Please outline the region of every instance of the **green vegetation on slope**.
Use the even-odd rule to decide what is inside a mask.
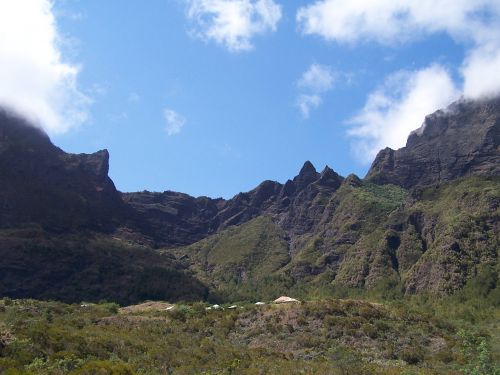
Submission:
[[[407,223],[416,233],[415,240],[398,249],[400,252],[417,248],[421,249],[422,255],[409,270],[403,279],[408,291],[413,292],[425,291],[440,294],[444,293],[449,294],[463,287],[469,279],[476,276],[485,268],[491,268],[498,274],[499,269],[498,252],[500,245],[500,179],[471,177],[451,183],[425,189],[420,194],[416,193],[415,202],[404,211]]]
[[[4,299],[0,304],[0,374],[101,374],[118,375],[141,374],[413,374],[466,374],[465,370],[479,366],[492,370],[481,375],[493,375],[499,352],[492,352],[490,332],[480,331],[490,324],[498,324],[499,310],[488,306],[470,308],[480,320],[471,325],[471,321],[463,320],[461,313],[452,309],[446,318],[441,311],[443,305],[409,299],[402,303],[382,304],[351,300],[333,300],[311,301],[298,304],[258,306],[243,305],[233,310],[206,310],[205,304],[178,305],[172,310],[122,311],[114,304],[97,304],[67,305],[62,303]]]
[[[259,217],[240,226],[228,228],[224,231],[187,247],[176,249],[172,251],[178,258],[187,257],[185,262],[191,265],[192,269],[200,279],[211,283],[216,287],[226,287],[263,280],[279,269],[289,261],[289,255],[283,231],[267,217]],[[166,253],[170,253],[170,249]]]
[[[66,305],[62,303],[4,299],[0,306],[0,373],[13,374],[303,374],[476,374],[497,375],[495,365],[500,359],[500,285],[498,255],[500,228],[500,185],[498,179],[470,178],[409,193],[392,185],[378,186],[353,180],[342,185],[324,204],[322,215],[310,233],[291,236],[276,224],[277,217],[259,217],[238,227],[233,227],[192,245],[159,253],[109,236],[49,235],[36,228],[1,231],[0,291],[8,290],[16,297],[37,293],[38,298],[70,301],[107,299],[126,304],[147,299],[177,300],[181,299],[204,300],[208,294],[199,279],[211,287],[210,299],[223,302],[271,300],[283,294],[309,301],[298,305],[256,307],[248,303],[240,303],[242,309],[207,311],[205,303],[179,304],[173,311],[155,311],[121,314],[115,304]],[[347,300],[354,297],[365,301]],[[181,268],[188,267],[192,274]]]
[[[318,296],[327,296],[340,264],[331,264],[342,259],[356,241],[361,239],[360,244],[372,241],[379,241],[380,233],[377,229],[390,213],[397,209],[405,200],[407,193],[404,189],[392,185],[380,186],[355,180],[353,184],[345,183],[329,199],[325,200],[323,219],[316,226],[313,232],[294,237],[292,250],[285,240],[287,234],[269,217],[261,216],[245,224],[231,228],[189,246],[172,250],[166,250],[165,253],[174,253],[178,259],[184,257],[186,263],[200,279],[213,285],[213,296],[223,300],[240,300],[265,299],[291,290],[304,297],[312,294]],[[357,267],[361,267],[350,262],[350,274]],[[369,259],[361,257],[355,260],[368,263]]]
[[[204,281],[212,286],[212,296],[222,300],[250,300],[270,298],[274,295],[292,292],[301,297],[319,297],[338,296],[341,290],[346,296],[362,288],[380,296],[393,297],[417,293],[450,294],[461,288],[484,269],[490,269],[498,275],[498,251],[500,239],[500,179],[471,177],[411,192],[392,185],[381,186],[361,181],[351,176],[325,201],[320,219],[316,221],[312,230],[302,234],[288,233],[278,227],[279,217],[259,217],[241,226],[234,227],[187,247],[171,250],[178,258],[184,255],[190,257],[185,263]]]

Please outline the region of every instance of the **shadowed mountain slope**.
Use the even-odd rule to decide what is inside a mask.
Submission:
[[[107,150],[102,150],[92,154],[68,154],[53,145],[47,135],[20,118],[0,109],[0,227],[7,228],[21,224],[34,222],[49,230],[61,232],[78,229],[88,229],[104,231],[111,231],[119,220],[125,216],[126,207],[108,175],[109,157]]]
[[[132,303],[149,298],[174,300],[179,299],[205,299],[207,292],[206,287],[189,275],[170,257],[162,256],[150,249],[123,241],[111,235],[121,226],[140,222],[134,218],[139,216],[125,204],[108,175],[109,153],[105,150],[90,154],[68,154],[53,145],[46,134],[20,118],[0,110],[0,295],[21,298],[29,297],[77,302],[84,300],[110,299],[122,303]]]

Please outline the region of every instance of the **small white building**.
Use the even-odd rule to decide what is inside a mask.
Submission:
[[[296,299],[290,297],[284,296],[282,296],[273,301],[277,304],[290,303],[299,303],[300,301]]]

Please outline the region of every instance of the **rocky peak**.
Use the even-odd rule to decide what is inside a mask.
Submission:
[[[96,152],[92,154],[85,154],[85,164],[84,162],[85,167],[88,172],[93,174],[100,178],[108,177],[109,167],[109,153],[107,149],[103,149]]]
[[[302,178],[313,177],[311,176],[316,176],[317,174],[316,168],[314,166],[310,161],[306,161],[303,165],[299,173],[298,177]]]
[[[293,181],[298,188],[299,189],[304,188],[304,187],[318,179],[319,175],[312,163],[310,161],[306,161],[301,169],[299,173],[293,180]]]
[[[372,165],[366,177],[370,181],[383,184],[390,183],[409,188],[430,185],[448,181],[462,177],[474,175],[500,175],[500,98],[476,101],[462,100],[454,103],[444,110],[440,110],[426,117],[425,121],[421,128],[415,131],[409,136],[406,146],[396,151],[389,148],[380,151]]]
[[[340,186],[343,180],[344,179],[329,167],[325,165],[325,167],[321,173],[319,178],[318,183],[323,186],[327,186],[336,189]]]
[[[267,180],[262,182],[259,186],[252,191],[252,196],[251,205],[260,207],[268,202],[268,204],[272,204],[272,201],[275,199],[281,188],[281,184],[274,181]]]

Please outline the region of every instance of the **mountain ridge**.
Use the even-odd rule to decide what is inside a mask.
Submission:
[[[49,263],[54,261],[51,252],[40,260],[46,268],[69,275],[76,269],[84,275],[89,270],[114,268],[124,269],[131,250],[120,252],[120,248],[140,248],[146,251],[135,261],[140,267],[129,270],[142,280],[149,273],[157,275],[147,283],[163,285],[162,275],[177,275],[166,280],[181,280],[195,289],[191,296],[205,295],[203,283],[221,298],[239,298],[246,295],[261,296],[269,288],[284,294],[293,287],[332,290],[342,288],[374,289],[382,285],[408,293],[454,293],[484,269],[497,269],[500,214],[500,98],[485,101],[455,103],[447,110],[428,116],[422,129],[410,135],[406,147],[398,150],[382,149],[364,180],[352,174],[344,178],[327,166],[320,172],[307,160],[297,175],[283,183],[268,180],[229,199],[198,197],[172,191],[120,193],[108,176],[109,154],[105,149],[92,154],[68,154],[53,145],[47,135],[21,119],[0,110],[0,224],[4,277],[0,282],[0,293],[16,296],[13,280],[31,285],[22,295],[42,296],[36,284],[52,288],[51,278],[41,278],[34,284],[25,280],[28,274],[39,274],[39,266],[22,259],[43,242],[66,254],[56,268]],[[102,259],[99,249],[109,246],[114,257]],[[126,299],[121,291],[109,290],[111,298]],[[71,236],[86,238],[82,250]],[[11,244],[6,240],[13,229],[18,242]],[[29,232],[31,237],[23,249],[22,233]],[[100,278],[87,278],[95,291]],[[16,249],[21,255],[13,257],[9,249]],[[174,282],[167,289],[169,294],[177,287]],[[74,260],[70,254],[77,248],[77,256]],[[73,297],[89,295],[81,291]]]
[[[408,188],[419,186],[426,186],[452,180],[463,176],[492,175],[500,175],[500,98],[475,101],[462,99],[441,110],[427,116],[421,128],[412,132],[408,138],[406,146],[397,150],[386,148],[379,152],[365,178],[379,184],[391,183]]]

